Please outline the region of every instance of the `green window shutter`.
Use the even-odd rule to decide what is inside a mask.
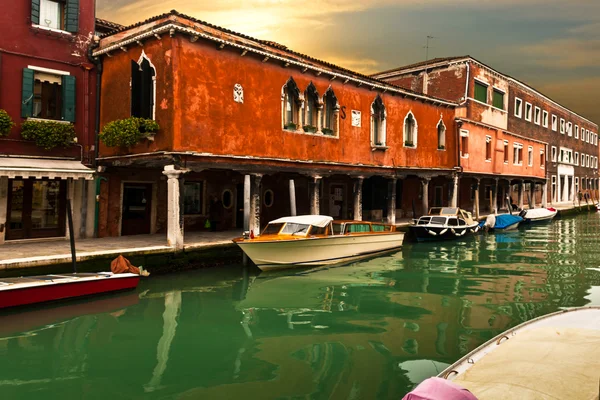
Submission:
[[[504,94],[495,90],[494,89],[493,96],[493,106],[500,109],[504,109]]]
[[[75,105],[76,97],[76,81],[75,77],[68,75],[62,77],[62,119],[71,122],[75,122],[75,113],[76,109]]]
[[[39,25],[40,13],[40,0],[31,0],[31,23],[34,24]]]
[[[487,103],[487,86],[477,82],[475,82],[474,91],[474,99],[482,102]]]
[[[22,93],[21,116],[24,118],[31,117],[33,116],[34,90],[34,71],[28,68],[24,68],[23,71],[22,89]]]
[[[66,19],[65,23],[66,27],[66,31],[73,33],[78,32],[79,28],[79,22],[78,24],[79,16],[79,0],[66,0]]]

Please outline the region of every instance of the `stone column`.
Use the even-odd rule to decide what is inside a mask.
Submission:
[[[8,177],[4,176],[0,176],[0,245],[4,243],[7,229],[8,222],[7,218],[8,218],[7,212],[8,204]]]
[[[296,204],[296,200],[295,183],[293,179],[289,179],[289,185],[290,205],[290,215],[292,216],[296,216],[297,214]]]
[[[354,187],[354,208],[353,206],[354,214],[354,220],[362,221],[362,193],[363,183],[364,177],[359,177],[355,180]]]
[[[255,236],[259,236],[261,225],[260,221],[261,209],[261,188],[262,174],[253,174],[252,185],[251,189],[250,220],[250,228]]]
[[[422,215],[427,215],[429,206],[428,201],[428,193],[429,185],[431,178],[427,177],[423,178],[421,178],[422,190]]]
[[[547,181],[543,183],[542,188],[542,207],[546,208],[548,206],[547,201],[547,191],[548,183]]]
[[[322,178],[321,176],[316,175],[311,177],[310,188],[310,213],[313,215],[320,215],[320,186]]]
[[[475,178],[474,191],[475,189],[474,198],[474,203],[475,201],[474,208],[474,212],[477,219],[480,217],[480,180],[479,178]]]
[[[569,182],[568,175],[564,175],[564,185],[563,189],[562,202],[568,202],[569,198],[568,199],[569,193],[567,192],[569,192],[568,188],[569,186]],[[585,188],[589,189],[589,187],[587,187]]]
[[[387,223],[395,225],[396,217],[396,193],[397,179],[393,178],[388,181],[388,191],[387,214]]]
[[[244,175],[244,212],[243,216],[244,220],[243,225],[243,231],[250,231],[250,225],[251,203],[251,175]]]
[[[451,207],[458,207],[458,200],[459,182],[459,178],[458,174],[454,174],[453,177],[453,186],[451,202]]]
[[[168,246],[174,247],[176,251],[182,250],[184,246],[184,230],[183,207],[183,197],[182,195],[183,185],[181,181],[181,175],[189,171],[175,169],[175,165],[168,165],[164,167],[163,174],[167,176],[167,242]]]
[[[498,213],[498,192],[499,178],[495,178],[495,183],[493,191],[492,203],[493,207],[493,213],[496,214]]]
[[[523,209],[524,207],[524,181],[522,180],[519,181],[518,192],[518,205],[520,209]]]

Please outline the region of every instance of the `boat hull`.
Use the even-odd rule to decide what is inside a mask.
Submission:
[[[293,266],[313,266],[334,264],[360,257],[400,248],[404,237],[404,232],[391,232],[387,233],[356,235],[345,235],[298,239],[294,240],[250,241],[242,241],[237,243],[247,256],[263,271],[286,268]]]
[[[116,275],[108,274],[98,274],[93,277],[74,274],[68,275],[45,276],[38,282],[18,282],[19,279],[26,281],[31,280],[27,278],[17,278],[13,280],[9,278],[0,280],[5,284],[0,285],[0,309],[74,298],[133,289],[138,286],[140,276],[133,274],[120,274]]]
[[[553,209],[534,209],[530,210],[526,210],[521,216],[523,217],[525,223],[548,222],[552,221],[557,214],[557,210]]]
[[[454,240],[460,238],[472,235],[480,230],[478,225],[460,227],[449,227],[437,225],[438,226],[426,225],[410,225],[409,229],[413,237],[418,241]]]

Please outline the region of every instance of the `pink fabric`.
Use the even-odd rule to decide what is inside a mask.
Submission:
[[[478,400],[472,393],[456,384],[441,378],[433,377],[424,381],[420,384],[411,392],[404,396],[402,400]]]

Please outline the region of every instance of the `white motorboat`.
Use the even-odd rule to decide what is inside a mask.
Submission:
[[[558,211],[555,209],[550,207],[548,208],[537,208],[522,210],[519,215],[523,218],[525,223],[537,222],[550,221],[556,216]]]
[[[456,207],[436,207],[430,209],[428,215],[421,216],[414,225],[410,225],[409,228],[414,238],[418,241],[445,240],[458,238],[478,232],[480,228],[478,223],[472,219],[471,213]]]
[[[298,266],[306,266],[327,265],[337,263],[386,251],[401,248],[405,233],[396,231],[395,226],[381,223],[345,220],[335,221],[330,216],[312,215],[304,215],[279,218],[270,222],[258,238],[247,236],[233,240],[252,261],[263,271]]]

